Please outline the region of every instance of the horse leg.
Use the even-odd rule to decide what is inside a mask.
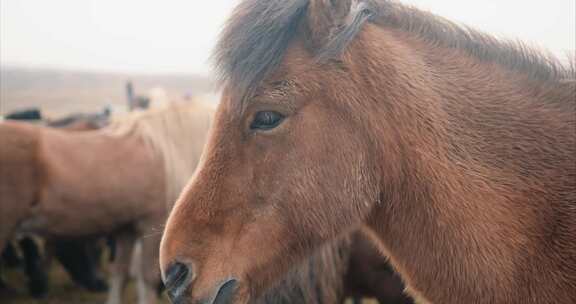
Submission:
[[[355,304],[362,304],[362,298],[360,297],[353,297],[352,299],[352,303]]]
[[[0,230],[0,250],[4,251],[5,247],[9,246],[10,244],[9,245],[7,234],[3,233]],[[0,290],[3,290],[7,288],[7,285],[3,278],[3,274],[2,276],[4,266],[3,265],[2,261],[0,261]]]
[[[161,280],[160,281],[159,267],[155,267],[159,264],[158,257],[161,235],[155,235],[142,238],[141,243],[141,255],[139,262],[137,275],[138,283],[138,304],[153,304],[157,302],[158,294],[158,286]]]
[[[106,237],[106,244],[109,250],[109,262],[111,262],[115,260],[116,254],[116,241],[114,236],[110,235],[109,235],[107,236]]]
[[[56,258],[62,265],[74,282],[92,292],[104,292],[108,290],[107,282],[97,272],[99,264],[98,260],[100,251],[98,245],[95,239],[89,238],[87,239],[65,240],[56,240],[52,241]]]
[[[3,274],[3,268],[2,261],[0,261],[0,291],[7,289],[8,286],[7,285],[3,278],[2,272]]]
[[[10,268],[14,268],[18,267],[22,264],[22,260],[18,255],[17,251],[13,243],[12,242],[8,242],[3,252],[2,253],[2,259],[6,266],[6,267]]]
[[[40,251],[39,246],[35,240],[26,236],[19,242],[23,252],[25,265],[25,271],[29,281],[28,286],[30,294],[35,298],[41,298],[45,297],[48,291],[48,282],[49,278],[47,273],[47,269]]]
[[[103,255],[105,246],[104,240],[101,239],[96,242],[87,243],[85,249],[89,252],[87,252],[90,262],[90,272],[91,282],[90,286],[93,291],[103,292],[108,290],[108,285],[102,270],[103,265],[102,260]]]
[[[116,236],[116,255],[114,260],[111,265],[110,278],[110,283],[107,304],[121,304],[123,292],[126,285],[130,269],[130,263],[133,249],[136,238],[136,234],[131,230],[121,230]]]

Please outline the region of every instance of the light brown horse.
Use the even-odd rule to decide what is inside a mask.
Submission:
[[[575,71],[521,44],[505,42],[396,2],[363,0],[242,0],[224,31],[215,54],[225,89],[200,166],[171,213],[162,242],[161,261],[164,277],[172,292],[181,294],[181,303],[213,303],[206,300],[216,298],[216,303],[245,303],[317,247],[359,227],[368,233],[407,283],[410,293],[421,303],[574,303],[576,295],[576,94]]]
[[[128,274],[132,248],[138,238],[142,244],[142,260],[139,273],[139,303],[150,303],[155,301],[159,275],[156,265],[161,229],[173,202],[196,167],[206,136],[213,111],[211,107],[197,102],[192,104],[132,114],[103,129],[95,131],[73,132],[18,123],[7,122],[0,124],[0,137],[2,141],[0,148],[0,188],[2,223],[0,238],[2,248],[5,239],[17,231],[21,233],[38,233],[49,238],[64,239],[115,233],[117,242],[117,253],[112,270],[109,303],[119,303]]]
[[[28,280],[28,288],[32,296],[36,298],[44,297],[48,291],[49,276],[47,274],[47,267],[53,253],[64,267],[74,282],[91,291],[98,292],[107,290],[107,285],[99,271],[100,261],[98,253],[99,245],[93,238],[73,240],[50,240],[44,243],[44,251],[39,248],[43,245],[33,237],[24,236],[19,241],[5,246],[1,245],[0,251],[10,249],[15,250],[15,246],[20,247],[24,263],[24,267]],[[23,135],[24,142],[18,142],[19,138],[11,136],[18,134],[4,133],[6,142],[2,142],[6,148],[5,153],[0,156],[1,161],[12,168],[3,168],[7,171],[0,171],[7,180],[25,176],[26,169],[32,169],[36,161],[29,156],[36,151],[35,146],[28,148],[25,144],[30,142],[29,136]],[[82,131],[99,129],[107,124],[110,116],[108,111],[102,113],[92,114],[73,114],[58,120],[43,121],[44,125],[55,127],[69,131]],[[29,123],[42,122],[37,120],[42,118],[41,112],[38,108],[14,113],[7,116],[9,120],[23,120]],[[13,144],[20,145],[29,152],[19,155],[11,149]],[[25,185],[32,184],[34,177],[27,180],[19,180]],[[23,187],[14,187],[14,189],[26,190],[30,194],[34,193]],[[25,210],[27,204],[19,205],[20,210]],[[2,264],[0,260],[0,281],[2,278]],[[5,224],[14,224],[15,221],[5,220]],[[6,215],[17,215],[8,210]],[[10,227],[2,227],[6,229],[0,231],[9,231]],[[8,189],[4,189],[1,193],[7,194]],[[19,157],[21,161],[15,161],[14,157]],[[8,185],[0,181],[3,186]],[[24,202],[32,202],[25,199]],[[35,186],[28,189],[35,189]],[[7,233],[1,236],[6,237]]]

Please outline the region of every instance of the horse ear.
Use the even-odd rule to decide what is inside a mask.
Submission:
[[[309,5],[308,16],[308,25],[313,47],[322,50],[329,56],[338,55],[355,36],[359,31],[364,23],[371,19],[376,13],[375,4],[370,0],[311,0]]]
[[[333,28],[338,25],[339,20],[343,14],[343,10],[351,0],[311,0],[309,5],[308,14],[308,22],[312,39],[317,46],[322,45],[324,40],[329,36]]]
[[[349,11],[351,7],[353,2],[360,2],[357,0],[310,0],[310,6],[311,15],[314,15],[322,17],[323,14],[325,17],[332,18],[338,16],[342,17],[346,15]]]

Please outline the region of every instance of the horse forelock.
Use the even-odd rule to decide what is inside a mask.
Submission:
[[[405,32],[431,45],[460,50],[465,54],[476,58],[483,62],[494,62],[510,70],[519,72],[533,79],[544,81],[553,81],[576,78],[576,67],[566,67],[550,54],[537,50],[517,41],[502,40],[475,30],[469,27],[462,26],[427,12],[389,0],[297,0],[293,1],[273,0],[269,1],[253,0],[244,0],[238,6],[225,26],[213,55],[220,84],[229,87],[241,104],[254,92],[257,86],[279,66],[292,40],[299,32],[303,32],[311,53],[319,63],[330,59],[339,57],[356,37],[366,23],[371,23]],[[306,27],[299,26],[306,20]]]
[[[252,0],[244,0],[237,6],[222,33],[213,55],[220,82],[231,87],[233,91],[238,92],[243,97],[273,70],[278,66],[290,42],[297,31],[297,27],[308,4],[308,0],[297,0],[293,1],[277,0],[266,1]]]

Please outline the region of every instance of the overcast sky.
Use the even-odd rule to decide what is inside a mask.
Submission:
[[[223,22],[237,1],[233,0],[154,0],[0,0],[0,61],[2,65],[19,66],[57,67],[126,72],[165,73],[187,73],[208,74],[210,70],[208,57]],[[406,0],[405,2],[502,37],[517,38],[547,49],[564,58],[576,48],[576,0],[551,0],[545,1],[503,0],[464,1],[460,0]]]

